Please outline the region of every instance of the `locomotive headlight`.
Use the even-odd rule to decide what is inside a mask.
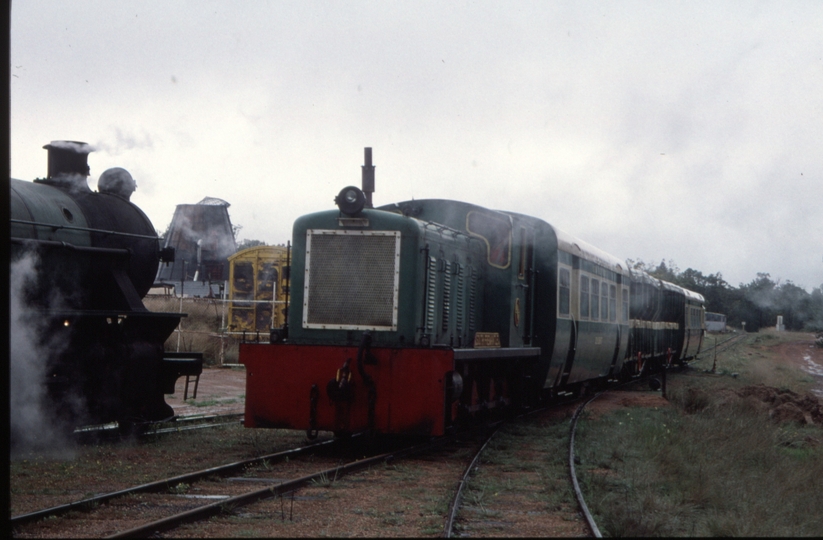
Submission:
[[[348,186],[341,190],[334,200],[336,204],[343,213],[350,215],[354,215],[358,213],[364,208],[366,200],[365,194],[358,188],[354,186]]]

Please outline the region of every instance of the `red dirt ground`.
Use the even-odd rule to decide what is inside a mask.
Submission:
[[[194,377],[189,381],[188,400],[183,402],[186,382],[185,376],[178,379],[175,388],[175,394],[165,396],[167,402],[174,410],[177,415],[227,414],[244,412],[245,391],[245,369],[239,368],[214,368],[204,367],[198,385],[196,398],[193,398],[194,386]]]
[[[815,386],[811,391],[820,398],[823,398],[823,348],[815,346],[812,334],[809,334],[809,340],[779,344],[775,349],[776,355],[792,365],[801,369],[812,376],[816,382]]]

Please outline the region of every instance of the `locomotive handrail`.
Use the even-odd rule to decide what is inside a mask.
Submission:
[[[480,242],[479,238],[466,233],[466,232],[441,224],[430,221],[426,221],[422,223],[424,229],[433,229],[436,233],[450,232],[455,238],[462,237],[469,242],[473,241]]]
[[[40,240],[38,239],[13,237],[9,239],[11,243],[22,244],[33,243],[53,247],[60,247],[81,252],[114,255],[127,257],[132,254],[131,250],[123,248],[106,248],[85,246],[81,246],[61,241]]]
[[[64,229],[98,233],[110,235],[132,237],[145,239],[158,240],[157,236],[137,234],[106,230],[64,225],[58,225],[40,222],[29,221],[16,219],[10,219],[10,222],[19,224],[36,226],[49,228],[53,230]]]
[[[454,349],[454,360],[476,360],[490,358],[536,357],[540,355],[541,351],[540,347],[523,347],[519,348],[495,348],[473,349]]]
[[[250,300],[244,299],[230,298],[225,300],[219,299],[214,299],[215,301],[228,303],[249,304],[287,304],[287,301],[283,300]]]
[[[94,310],[72,309],[41,309],[33,308],[36,313],[46,314],[57,317],[74,317],[78,318],[95,317],[106,317],[139,318],[160,318],[172,316],[177,317],[188,317],[188,313],[168,312],[136,311],[127,310],[116,310],[108,309]]]
[[[453,228],[446,225],[441,224],[430,221],[426,221],[422,223],[424,228],[431,228],[439,232],[448,231],[452,233],[456,236],[464,236],[468,238],[472,238],[469,235],[462,231]]]

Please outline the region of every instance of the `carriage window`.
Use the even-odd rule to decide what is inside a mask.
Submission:
[[[503,217],[473,211],[468,213],[467,220],[467,230],[473,235],[481,238],[486,242],[488,262],[493,266],[506,269],[509,265],[511,246],[511,222]]]
[[[559,313],[562,315],[568,315],[570,311],[570,273],[568,269],[561,268],[559,271]]]
[[[609,320],[612,322],[616,321],[616,285],[609,285]]]
[[[622,299],[623,322],[627,322],[629,319],[629,288],[623,288]]]
[[[592,279],[591,282],[591,318],[594,320],[598,319],[599,311],[599,291],[600,283],[598,280]]]
[[[609,311],[608,288],[608,284],[602,281],[601,286],[601,307],[600,316],[601,320],[606,321],[608,320]]]
[[[580,276],[580,317],[589,317],[589,278],[585,276]]]

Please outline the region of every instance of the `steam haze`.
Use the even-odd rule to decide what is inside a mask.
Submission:
[[[43,319],[28,306],[26,295],[29,289],[36,286],[36,270],[39,259],[34,253],[28,253],[10,264],[10,412],[10,448],[13,455],[32,450],[69,455],[71,451],[71,443],[62,435],[66,432],[55,420],[53,407],[47,403],[47,391],[44,383],[48,368],[47,359],[60,352],[62,344],[50,340],[39,323]],[[73,407],[70,400],[63,407]]]
[[[177,204],[194,204],[208,195],[229,201],[232,224],[242,227],[241,237],[276,244],[289,240],[294,219],[306,213],[333,208],[333,198],[344,185],[359,185],[364,147],[373,147],[376,170],[375,206],[415,198],[449,198],[536,216],[613,255],[653,263],[664,259],[709,274],[719,272],[734,286],[752,281],[760,271],[810,290],[823,284],[823,5],[817,1],[437,2],[147,1],[116,2],[84,0],[59,3],[31,0],[11,5],[11,171],[14,178],[29,180],[46,175],[46,143],[60,139],[87,141],[98,150],[89,156],[92,189],[107,167],[124,167],[139,186],[132,199],[162,232],[170,222]]]

